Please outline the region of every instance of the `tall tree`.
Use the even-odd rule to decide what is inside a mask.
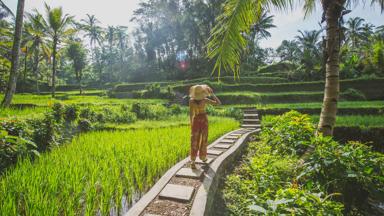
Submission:
[[[94,58],[95,47],[96,45],[100,45],[102,42],[101,43],[103,33],[103,29],[99,26],[97,25],[100,23],[98,19],[93,15],[86,14],[87,18],[88,19],[84,19],[80,20],[83,22],[80,27],[82,28],[81,29],[85,31],[85,36],[88,37],[92,54],[92,58]]]
[[[76,78],[78,82],[79,87],[80,95],[83,93],[82,86],[83,69],[85,68],[86,64],[86,53],[85,49],[81,43],[82,42],[74,41],[72,43],[71,41],[67,49],[67,55],[71,60],[73,64],[73,70],[74,68]]]
[[[11,104],[13,96],[16,90],[16,86],[18,73],[18,68],[19,60],[20,48],[22,33],[23,24],[24,8],[25,0],[19,0],[17,6],[16,21],[14,35],[13,45],[12,50],[11,65],[11,69],[9,78],[5,95],[1,104],[3,107],[7,107]]]
[[[351,43],[351,47],[354,52],[357,47],[359,42],[362,37],[363,32],[363,28],[362,26],[365,20],[362,18],[358,17],[354,17],[349,19],[346,24],[347,24],[346,30],[347,42],[349,42]]]
[[[69,28],[73,21],[73,17],[67,14],[63,14],[62,8],[60,7],[56,8],[52,8],[45,4],[46,12],[46,16],[45,21],[43,18],[43,25],[48,36],[51,38],[52,46],[52,85],[51,91],[52,97],[55,97],[56,78],[57,66],[57,54],[60,43],[67,37],[75,32],[75,29]]]
[[[276,50],[277,53],[280,58],[281,61],[289,61],[293,63],[298,63],[298,58],[299,60],[298,54],[300,50],[299,49],[298,43],[295,41],[293,41],[283,40],[281,44]]]
[[[247,42],[244,36],[244,32],[249,33],[251,27],[260,17],[263,12],[271,8],[275,8],[281,10],[293,7],[294,0],[264,0],[260,1],[252,0],[226,0],[222,14],[217,17],[217,22],[211,33],[211,37],[208,46],[208,57],[212,59],[216,59],[214,69],[220,75],[221,69],[234,72],[237,77],[239,73],[239,68],[242,50],[246,46]],[[326,79],[323,104],[318,127],[318,131],[326,136],[333,135],[333,128],[335,124],[337,108],[337,104],[339,97],[339,65],[340,41],[340,21],[343,15],[347,13],[345,6],[359,3],[359,1],[353,0],[323,0],[319,1],[313,0],[303,0],[305,13],[306,15],[312,12],[316,8],[316,4],[320,3],[323,10],[323,21],[327,23],[326,32],[326,45],[324,50],[326,59]],[[371,0],[373,6],[376,2],[384,12],[384,0]]]
[[[33,54],[33,60],[32,73],[34,74],[36,83],[36,90],[38,94],[39,92],[39,64],[41,60],[40,55],[41,57],[41,50],[46,50],[47,48],[44,39],[44,28],[42,22],[43,24],[43,16],[39,13],[36,10],[34,14],[31,13],[27,14],[27,16],[29,21],[26,25],[25,27],[27,46],[30,47],[30,50]]]

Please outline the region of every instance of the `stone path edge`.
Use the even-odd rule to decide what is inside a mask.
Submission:
[[[170,180],[177,172],[180,169],[189,161],[189,157],[187,157],[179,162],[168,170],[147,193],[142,196],[139,201],[132,206],[124,216],[139,216],[152,201],[152,200],[156,198],[157,196],[167,184]],[[208,146],[208,148],[219,143],[220,141],[230,134],[242,130],[240,127],[239,129],[232,131],[229,132],[217,139],[212,143]],[[247,133],[241,137],[240,140],[246,135],[250,133]]]
[[[261,131],[260,129],[256,129],[241,136],[239,140],[237,140],[234,146],[220,156],[211,164],[202,184],[199,188],[196,194],[191,208],[190,215],[192,216],[215,215],[212,211],[212,205],[214,197],[218,187],[219,179],[225,175],[225,170],[229,163],[232,163],[242,151],[246,145],[244,145],[248,140],[250,136],[257,133]]]

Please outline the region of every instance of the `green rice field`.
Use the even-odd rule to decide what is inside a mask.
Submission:
[[[337,116],[336,121],[336,126],[350,126],[369,127],[384,127],[384,116],[382,115],[377,116],[375,115],[347,115],[345,116]],[[262,123],[264,124],[268,124],[269,120],[275,116],[271,115],[265,115],[267,116],[263,116]],[[311,115],[310,118],[311,118],[313,123],[317,124],[319,120],[319,116],[317,115]]]
[[[288,108],[292,109],[303,108],[321,108],[322,104],[321,100],[320,102],[296,103],[280,103],[258,104],[244,104],[224,105],[220,107],[255,107],[259,109],[263,109],[282,108]],[[380,100],[376,100],[378,101],[339,101],[338,103],[338,107],[341,108],[384,108],[384,101]]]
[[[0,181],[0,208],[3,215],[108,215],[114,208],[119,211],[126,204],[123,200],[127,199],[129,203],[134,196],[147,191],[167,169],[180,160],[188,155],[190,131],[188,126],[182,126],[170,128],[143,129],[124,131],[103,131],[81,134],[68,144],[42,156],[33,162],[27,159],[23,160],[5,174]],[[209,140],[211,142],[223,134],[238,127],[238,122],[232,119],[222,118],[211,122]]]

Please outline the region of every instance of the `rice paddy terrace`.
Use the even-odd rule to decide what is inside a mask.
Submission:
[[[27,157],[18,159],[15,152],[10,152],[11,164],[2,162],[2,174],[0,180],[0,209],[7,215],[43,215],[124,214],[135,209],[132,204],[145,197],[174,164],[179,165],[167,183],[191,187],[192,195],[187,196],[187,201],[169,198],[165,185],[139,213],[161,214],[162,204],[179,206],[183,212],[192,213],[196,197],[210,174],[209,167],[215,164],[215,160],[196,174],[188,172],[185,158],[188,154],[189,144],[189,119],[185,96],[190,85],[201,83],[209,83],[223,102],[222,107],[209,107],[210,123],[209,141],[213,144],[210,149],[211,158],[217,159],[229,152],[239,158],[242,154],[235,152],[237,140],[254,130],[255,126],[261,124],[267,128],[272,118],[291,110],[309,114],[312,124],[317,123],[321,105],[323,82],[291,82],[284,78],[270,77],[255,77],[249,76],[235,82],[229,78],[224,78],[221,83],[204,79],[176,82],[119,84],[107,90],[86,89],[84,95],[80,95],[75,91],[60,91],[54,100],[46,94],[17,93],[11,108],[1,110],[2,127],[8,130],[8,139],[19,136],[32,141],[38,146],[28,146]],[[346,143],[351,140],[366,142],[378,151],[383,151],[384,122],[382,118],[384,108],[382,83],[383,79],[342,80],[341,97],[335,135],[336,139],[342,143]],[[239,128],[239,119],[243,124],[241,130],[227,134]],[[258,114],[246,109],[257,108]],[[29,151],[39,151],[40,157]],[[45,144],[44,140],[49,140],[49,144]]]

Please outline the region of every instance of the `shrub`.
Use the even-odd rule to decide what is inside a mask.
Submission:
[[[54,103],[53,108],[52,106],[52,110],[53,116],[56,122],[61,122],[62,118],[63,118],[64,108],[63,104],[59,103]]]
[[[266,125],[260,136],[261,140],[250,144],[249,154],[246,158],[246,162],[237,169],[234,174],[227,177],[224,193],[226,204],[232,214],[239,215],[253,215],[258,214],[279,215],[283,214],[312,215],[376,215],[375,205],[370,203],[382,200],[384,196],[384,154],[372,151],[370,147],[356,142],[351,142],[345,145],[340,145],[329,137],[313,136],[313,128],[309,123],[308,117],[293,111],[272,119],[272,124]],[[312,146],[312,150],[299,159],[300,155],[307,146]]]
[[[88,107],[86,107],[80,110],[80,112],[79,117],[83,119],[88,119],[92,121],[97,120],[96,118],[97,114],[95,111]]]
[[[231,215],[289,215],[293,214],[300,215],[342,215],[343,205],[330,199],[325,194],[314,191],[308,190],[296,184],[294,180],[300,167],[297,166],[299,159],[293,155],[285,155],[278,152],[273,148],[264,142],[254,142],[250,144],[250,152],[244,164],[235,170],[235,174],[229,176],[226,181],[224,191],[224,198],[226,205],[229,210]]]
[[[358,100],[356,101],[366,100],[366,97],[363,92],[360,91],[352,88],[348,88],[348,89],[341,93],[341,98],[347,100]]]
[[[173,115],[177,115],[182,113],[183,112],[181,106],[177,104],[172,104],[170,107],[171,112]]]
[[[384,155],[373,151],[366,145],[356,142],[351,142],[345,145],[341,145],[330,138],[332,137],[323,137],[319,136],[312,139],[312,144],[316,147],[307,160],[304,170],[300,175],[305,185],[325,185],[329,191],[335,192],[343,194],[342,200],[349,211],[355,206],[360,208],[367,200],[369,196],[374,196],[379,194],[384,195]]]
[[[25,137],[29,137],[31,132],[28,128],[26,123],[27,122],[16,119],[10,119],[6,120],[2,120],[0,124],[1,128],[0,128],[1,130],[5,130],[9,136],[16,136]]]
[[[78,107],[76,105],[70,104],[72,105],[66,105],[64,109],[64,119],[69,122],[71,122],[77,119],[78,115]]]
[[[168,112],[167,108],[162,105],[158,104],[146,104],[136,103],[132,105],[132,107],[131,111],[135,113],[138,119],[160,119],[165,117],[169,115],[169,110]]]
[[[18,158],[22,158],[30,156],[38,156],[39,154],[36,150],[36,146],[33,142],[20,137],[16,136],[9,135],[7,131],[3,130],[0,130],[0,174],[7,168],[12,165],[15,164],[18,159]]]
[[[276,148],[283,153],[293,154],[297,154],[301,155],[307,149],[310,144],[310,140],[314,133],[314,127],[309,116],[301,114],[296,111],[291,111],[279,116],[273,118],[270,123],[270,127],[264,128],[261,134],[261,138],[268,144]]]
[[[46,151],[51,145],[57,145],[61,138],[59,134],[58,135],[59,127],[52,114],[46,113],[43,119],[38,119],[30,120],[29,124],[30,124],[33,129],[32,139],[37,145],[39,153],[40,152]]]
[[[91,121],[90,121],[87,119],[79,119],[78,122],[78,128],[80,132],[87,132],[92,130],[92,125]]]
[[[137,119],[137,117],[135,113],[128,111],[124,111],[119,113],[114,113],[112,121],[116,123],[132,123],[136,121]]]
[[[104,123],[105,121],[105,117],[103,113],[97,113],[95,117],[96,121],[100,123]]]

